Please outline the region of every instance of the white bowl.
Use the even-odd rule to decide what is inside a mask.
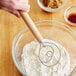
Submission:
[[[72,7],[68,7],[65,11],[64,16],[65,21],[69,24],[73,26],[76,26],[76,23],[73,23],[68,20],[68,16],[71,14],[76,14],[76,6],[70,6]]]
[[[67,0],[64,0],[64,3],[59,7],[54,9],[46,7],[42,4],[40,0],[37,0],[37,2],[40,8],[44,10],[44,11],[51,12],[56,12],[63,8],[66,4],[67,2]]]

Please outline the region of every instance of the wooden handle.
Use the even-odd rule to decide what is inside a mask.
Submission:
[[[28,14],[24,12],[20,12],[21,15],[23,19],[26,23],[29,28],[33,34],[39,42],[42,41],[43,38],[38,30],[36,26]]]

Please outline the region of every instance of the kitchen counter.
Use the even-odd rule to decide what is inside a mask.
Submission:
[[[22,76],[15,66],[15,65],[12,59],[12,53],[11,55],[12,47],[12,43],[14,38],[17,34],[22,28],[27,27],[21,18],[18,18],[11,14],[2,10],[0,10],[0,76]],[[49,20],[54,20],[62,22],[66,24],[67,24],[64,19],[63,14],[64,16],[64,12],[66,8],[72,5],[76,5],[76,0],[68,0],[68,2],[66,6],[64,8],[57,12],[53,13],[47,13],[40,9],[36,1],[37,0],[28,0],[30,1],[31,9],[29,13],[29,14],[33,20],[33,21],[46,20],[51,19]],[[70,27],[74,30],[76,30],[76,27]]]

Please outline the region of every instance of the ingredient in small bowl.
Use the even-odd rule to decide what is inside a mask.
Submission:
[[[53,9],[58,8],[62,5],[64,1],[62,0],[41,0],[41,1],[45,7],[52,8]]]
[[[76,23],[76,13],[73,13],[68,16],[68,20],[73,23]]]
[[[58,65],[57,63],[56,65],[52,67],[48,67],[44,65],[43,64],[40,60],[39,57],[39,49],[40,45],[39,42],[35,41],[33,41],[29,43],[24,46],[22,55],[22,59],[21,63],[26,75],[29,76],[67,76],[68,70],[69,72],[70,65],[70,61],[68,52],[65,50],[65,48],[60,45],[61,44],[56,43],[58,46],[61,51],[61,57],[59,63],[58,61]],[[57,58],[55,58],[55,57],[59,57],[57,55],[57,49],[54,45],[53,49],[56,50],[55,54],[54,52],[54,57],[55,55],[54,59],[53,63]],[[46,39],[44,39],[43,42],[47,42],[48,41],[54,43],[56,42],[53,42],[53,41]],[[44,53],[46,52],[43,52],[47,50],[43,50],[42,55],[46,54]],[[46,56],[47,55],[43,56],[46,57]]]
[[[76,26],[76,6],[70,6],[72,7],[68,7],[65,11],[64,16],[65,21],[69,24],[73,26]]]

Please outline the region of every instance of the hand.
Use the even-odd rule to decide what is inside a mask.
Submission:
[[[28,4],[28,0],[0,0],[0,8],[5,10],[17,16],[18,17],[20,17],[19,9],[21,11],[28,12],[30,8],[30,5]]]

